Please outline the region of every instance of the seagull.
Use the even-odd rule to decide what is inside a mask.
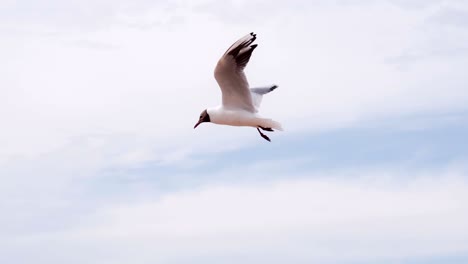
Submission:
[[[194,127],[194,129],[202,123],[209,122],[221,125],[254,127],[265,140],[270,141],[272,140],[260,130],[272,132],[276,129],[282,131],[282,127],[280,123],[271,119],[261,117],[257,114],[262,100],[262,96],[274,90],[279,86],[272,85],[261,87],[250,88],[245,74],[244,69],[248,63],[253,52],[258,44],[251,44],[256,40],[256,36],[253,32],[241,38],[232,45],[223,55],[219,60],[214,71],[214,76],[222,92],[222,104],[216,107],[208,108],[202,111],[197,122]]]

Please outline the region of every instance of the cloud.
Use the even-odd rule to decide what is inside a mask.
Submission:
[[[4,123],[0,141],[4,147],[0,151],[0,159],[5,160],[14,156],[30,156],[49,152],[66,144],[71,138],[97,134],[135,137],[142,140],[141,144],[158,146],[159,152],[172,148],[188,149],[187,144],[194,144],[195,138],[215,146],[236,144],[236,136],[225,138],[221,128],[207,126],[195,132],[187,129],[202,109],[219,103],[219,91],[212,76],[213,67],[220,54],[238,37],[254,29],[258,30],[260,46],[246,71],[253,86],[276,82],[281,88],[263,101],[262,113],[282,121],[289,132],[343,127],[372,118],[436,110],[463,109],[467,98],[463,88],[467,81],[462,69],[467,56],[449,56],[453,50],[453,45],[432,41],[442,30],[435,27],[421,33],[418,29],[430,11],[424,9],[410,12],[384,4],[366,5],[361,9],[333,4],[310,8],[307,14],[288,9],[263,19],[255,20],[250,26],[234,25],[220,21],[212,23],[208,15],[196,11],[196,6],[186,3],[181,3],[169,9],[183,16],[187,23],[160,27],[145,27],[148,17],[157,17],[165,8],[151,8],[127,17],[130,24],[141,25],[146,29],[116,23],[111,27],[88,32],[72,31],[60,35],[40,36],[35,35],[9,36],[1,43],[4,63],[0,70],[7,77],[0,80],[3,94],[0,114]],[[99,4],[83,4],[83,8],[94,10],[98,14],[113,5],[106,2]],[[424,55],[425,61],[419,64],[403,60]],[[461,35],[454,32],[449,34],[452,44]],[[44,6],[59,8],[64,4],[45,3]],[[253,133],[238,134],[245,140]],[[398,67],[387,61],[396,58]],[[121,1],[115,6],[125,6],[127,2]],[[285,4],[277,3],[271,7],[281,7]],[[224,144],[214,144],[219,138]],[[247,3],[231,3],[240,6]]]
[[[443,8],[436,13],[431,19],[433,22],[438,23],[445,25],[453,26],[458,27],[463,29],[467,29],[468,25],[468,19],[466,18],[468,13],[468,8],[463,8],[445,7],[447,8]]]
[[[464,13],[463,2],[339,1],[316,1],[303,5],[298,2],[232,1],[223,5],[213,2],[119,1],[47,1],[38,3],[2,1],[0,11],[0,76],[0,193],[2,262],[22,261],[65,262],[134,263],[137,255],[141,262],[206,262],[229,258],[235,263],[266,259],[265,255],[275,255],[277,262],[343,261],[335,258],[336,252],[343,252],[343,257],[358,261],[393,260],[389,248],[395,248],[395,258],[443,256],[466,252],[464,205],[459,205],[466,191],[466,174],[464,169],[440,170],[466,160],[463,141],[467,96],[465,66],[468,60],[464,47],[466,32],[461,19],[449,20],[447,15]],[[254,129],[224,127],[207,124],[193,131],[193,124],[202,109],[219,103],[220,92],[212,75],[216,60],[234,40],[251,30],[257,32],[259,47],[246,70],[252,86],[276,83],[281,87],[263,100],[262,114],[283,122],[287,132],[275,133],[271,144],[265,145]],[[387,136],[363,129],[378,126]],[[184,258],[173,252],[187,252]],[[418,131],[409,136],[402,131]],[[392,178],[383,184],[381,178]]]
[[[117,23],[121,23],[131,17],[136,17],[144,15],[149,11],[160,10],[160,16],[168,13],[173,14],[179,6],[175,2],[139,0],[137,1],[127,1],[123,0],[113,1],[104,0],[94,1],[65,1],[47,0],[40,3],[33,1],[23,1],[19,2],[11,1],[2,2],[0,12],[1,16],[1,20],[6,28],[14,28],[29,27],[34,23],[34,28],[51,29],[62,33],[65,31],[93,31],[108,28]]]
[[[75,247],[89,253],[74,257],[74,262],[150,263],[156,261],[162,263],[211,262],[214,255],[223,258],[229,256],[245,263],[271,262],[275,263],[292,258],[301,263],[316,261],[327,263],[350,263],[368,261],[381,261],[449,255],[468,251],[467,228],[468,216],[465,202],[468,188],[465,175],[456,168],[430,172],[421,171],[402,172],[381,168],[377,170],[341,171],[319,173],[318,177],[299,180],[283,179],[251,185],[208,185],[201,188],[169,193],[155,199],[146,198],[144,202],[131,203],[125,202],[105,206],[73,228],[62,232],[27,236],[15,239],[10,247],[40,248],[53,246],[61,254],[37,253],[29,257],[40,256],[43,262],[69,259]]]
[[[439,6],[445,3],[441,0],[430,0],[426,1],[422,0],[412,0],[408,1],[400,0],[388,0],[390,3],[398,6],[402,8],[410,9],[415,10],[427,8],[433,6]]]

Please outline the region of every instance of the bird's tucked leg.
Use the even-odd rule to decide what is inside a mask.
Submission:
[[[274,130],[272,128],[259,126],[258,127],[265,131],[274,132]]]
[[[270,142],[271,142],[270,138],[261,132],[259,128],[257,126],[257,130],[261,136],[261,137]]]

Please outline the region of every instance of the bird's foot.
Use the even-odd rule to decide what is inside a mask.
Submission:
[[[271,142],[270,138],[261,132],[259,128],[257,128],[257,130],[261,136],[261,137],[270,142]]]

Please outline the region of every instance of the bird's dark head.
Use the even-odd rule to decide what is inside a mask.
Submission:
[[[199,125],[202,123],[206,122],[210,122],[210,117],[206,109],[200,114],[200,116],[198,122],[195,124],[194,129]]]

